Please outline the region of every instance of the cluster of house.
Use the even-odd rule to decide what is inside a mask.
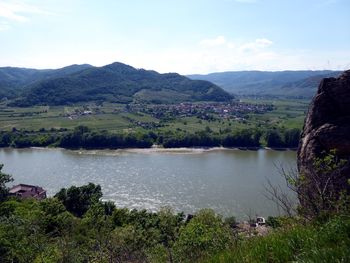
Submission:
[[[95,114],[100,113],[100,109],[98,107],[92,108],[91,108],[87,106],[84,106],[80,108],[75,108],[71,110],[65,112],[62,116],[66,117],[71,120],[78,119],[78,118],[83,116]]]
[[[39,200],[45,199],[46,197],[46,189],[45,191],[42,187],[24,184],[20,184],[13,186],[9,191],[10,196],[15,196],[21,198],[33,198]]]
[[[73,120],[79,118],[81,116],[87,115],[91,115],[92,113],[92,111],[88,110],[86,110],[84,111],[71,113],[67,114],[67,117],[71,120]]]
[[[125,108],[126,111],[133,112],[142,112],[150,114],[154,117],[159,118],[167,115],[180,117],[184,117],[199,116],[205,114],[216,114],[223,118],[227,118],[234,117],[239,118],[246,114],[251,113],[264,113],[267,111],[273,110],[273,106],[266,104],[254,104],[238,102],[233,103],[191,103],[169,104],[132,104]]]

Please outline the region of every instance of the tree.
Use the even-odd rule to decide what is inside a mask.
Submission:
[[[13,181],[13,179],[11,175],[7,174],[2,172],[3,164],[0,164],[0,202],[4,201],[8,195],[8,189],[6,185],[8,183]]]
[[[176,239],[177,239],[180,227],[182,225],[184,217],[184,216],[183,212],[176,215],[175,216],[171,208],[165,207],[158,212],[159,222],[158,226],[160,233],[160,241],[165,248],[167,252],[168,260],[168,262],[173,262],[173,256],[172,249],[171,249]]]
[[[181,229],[179,237],[174,245],[175,255],[178,261],[183,262],[196,262],[204,257],[218,252],[230,246],[232,242],[231,232],[228,226],[223,222],[221,217],[215,214],[215,212],[209,209],[205,209],[198,212],[188,224]]]
[[[235,228],[237,224],[237,221],[235,217],[233,216],[225,218],[224,222],[231,228]]]
[[[83,216],[93,204],[97,203],[102,196],[102,193],[100,185],[96,185],[92,183],[87,184],[89,185],[84,185],[80,187],[73,186],[67,189],[63,188],[54,196],[61,201],[68,211],[79,217]]]
[[[11,134],[8,132],[2,132],[0,135],[0,147],[8,147],[11,143]]]
[[[89,242],[93,248],[94,252],[95,252],[93,258],[91,258],[91,261],[106,262],[107,258],[111,258],[111,252],[110,254],[111,247],[111,243],[113,227],[111,217],[106,215],[105,207],[102,202],[98,202],[93,204],[85,214],[82,222],[86,227],[89,231],[89,232],[92,237],[91,241]]]
[[[300,174],[297,179],[293,182],[299,198],[301,206],[301,213],[309,217],[314,217],[326,215],[335,212],[339,213],[342,210],[349,208],[349,194],[346,189],[349,189],[349,180],[346,172],[342,171],[348,161],[339,157],[335,148],[327,152],[322,152],[320,156],[314,159],[313,169],[306,174]]]
[[[285,131],[284,134],[284,142],[286,147],[289,147],[294,148],[298,147],[299,142],[300,138],[300,130],[295,128],[296,129],[290,129]]]
[[[269,147],[275,148],[284,147],[284,144],[282,140],[281,136],[279,132],[275,130],[268,130],[265,137],[268,148]]]
[[[43,200],[39,203],[42,213],[42,228],[44,229],[45,233],[53,235],[60,235],[61,232],[63,232],[63,228],[65,228],[66,224],[67,218],[71,220],[73,216],[72,215],[71,213],[67,212],[66,208],[64,206],[61,201],[60,201],[56,198],[48,198],[44,200]]]
[[[296,169],[290,169],[288,170],[283,167],[279,168],[281,174],[284,178],[288,187],[298,198],[300,206],[296,206],[293,198],[279,186],[275,186],[269,180],[266,188],[267,198],[273,201],[290,217],[297,212],[305,218],[310,219],[331,215],[333,213],[338,213],[349,212],[350,204],[350,197],[347,190],[350,181],[346,179],[346,175],[342,172],[342,168],[347,164],[347,160],[339,158],[335,149],[328,152],[324,152],[318,157],[314,159],[313,169],[306,174],[299,174]]]

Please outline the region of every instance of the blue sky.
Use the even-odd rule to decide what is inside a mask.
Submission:
[[[0,0],[0,66],[13,66],[43,68],[56,68],[72,64],[88,63],[97,66],[103,65],[118,61],[140,68],[152,69],[162,72],[177,72],[185,74],[235,70],[268,70],[329,69],[343,70],[350,67],[350,0],[183,0],[66,0]]]

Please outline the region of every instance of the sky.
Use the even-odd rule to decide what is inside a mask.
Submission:
[[[101,66],[118,61],[135,67],[155,70],[162,73],[169,72],[177,72],[183,74],[204,74],[214,72],[248,70],[321,70],[326,69],[341,70],[350,69],[350,0],[34,0],[0,0],[0,66],[10,66],[36,68],[58,68],[73,64],[90,64],[96,66]]]

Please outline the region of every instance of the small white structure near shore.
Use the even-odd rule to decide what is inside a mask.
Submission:
[[[266,221],[264,217],[257,217],[256,220],[257,225],[265,225],[266,223]]]

